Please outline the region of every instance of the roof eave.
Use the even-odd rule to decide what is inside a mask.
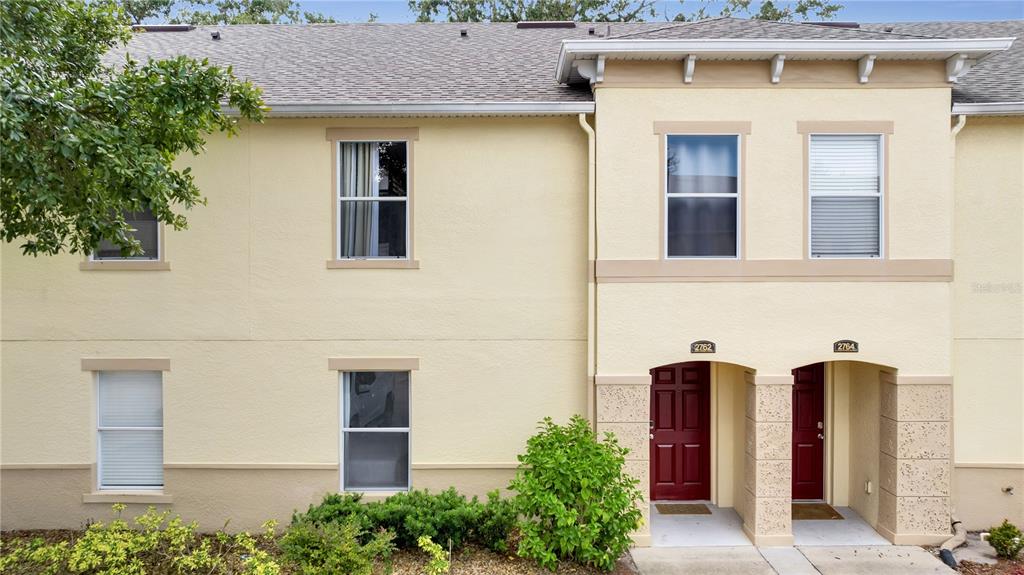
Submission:
[[[1020,115],[1024,115],[1024,101],[1017,101],[1015,102],[968,103],[957,103],[953,104],[951,113],[954,115],[991,115],[995,116]]]
[[[295,117],[427,116],[501,116],[574,115],[582,113],[593,113],[595,109],[594,102],[441,102],[385,103],[339,103],[335,104],[311,103],[268,103],[269,111],[266,116],[282,118]],[[226,108],[229,113],[237,114],[237,110]]]
[[[602,57],[610,59],[624,59],[653,56],[682,59],[692,55],[700,59],[723,59],[739,57],[751,59],[770,59],[782,53],[789,59],[841,59],[856,60],[869,55],[884,59],[944,60],[961,55],[976,61],[992,53],[1008,49],[1016,38],[953,39],[822,40],[736,39],[702,39],[668,40],[638,39],[562,40],[556,71],[556,80],[561,83],[567,82],[575,60]]]

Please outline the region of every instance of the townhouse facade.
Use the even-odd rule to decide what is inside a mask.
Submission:
[[[407,489],[456,487],[474,495],[505,486],[538,419],[583,414],[630,449],[627,465],[650,501],[698,501],[736,511],[747,539],[757,544],[793,544],[793,501],[818,501],[850,509],[893,543],[934,544],[947,538],[954,518],[977,530],[1006,518],[1024,523],[1024,234],[1024,58],[1022,22],[865,25],[783,24],[723,18],[694,23],[595,24],[573,23],[263,26],[156,28],[138,34],[127,49],[136,57],[187,54],[230,65],[263,88],[271,110],[266,123],[242,125],[238,138],[211,136],[204,155],[183,159],[210,202],[190,213],[188,231],[165,230],[146,213],[132,214],[147,254],[129,261],[106,245],[87,257],[22,258],[14,245],[2,246],[2,529],[75,527],[117,502],[171,509],[210,527],[252,528],[267,518],[285,519],[330,491],[359,491],[372,498]],[[653,542],[650,516],[634,541]]]

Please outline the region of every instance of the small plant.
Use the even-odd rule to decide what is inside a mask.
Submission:
[[[418,538],[418,545],[430,558],[426,567],[427,575],[443,575],[449,572],[450,568],[450,554],[444,550],[441,546],[431,540],[430,536],[422,536]]]
[[[273,543],[275,522],[264,523],[264,533],[255,535],[244,532],[235,535],[219,532],[211,537],[198,535],[196,522],[185,524],[178,515],[169,519],[170,512],[158,512],[152,508],[134,520],[134,527],[120,517],[126,506],[114,504],[115,519],[107,523],[91,523],[78,539],[49,544],[38,538],[26,543],[18,542],[4,549],[0,557],[0,572],[13,574],[28,573],[50,575],[70,573],[84,573],[100,575],[143,575],[149,573],[200,573],[214,575],[240,574],[249,575],[280,575],[280,566],[266,549]]]
[[[389,558],[394,548],[392,541],[395,535],[385,530],[380,530],[368,535],[356,520],[351,520],[346,522],[317,524],[309,522],[294,523],[285,533],[280,542],[285,557],[297,566],[303,575],[313,575],[341,573],[351,575],[371,575],[375,561]]]
[[[518,548],[518,555],[534,559],[544,567],[554,570],[560,559],[567,559],[610,571],[631,543],[630,534],[641,525],[642,515],[636,504],[642,499],[637,480],[623,473],[623,467],[628,450],[620,446],[612,434],[606,433],[603,441],[599,441],[586,419],[575,415],[566,426],[558,426],[549,417],[543,420],[539,432],[528,440],[526,453],[518,457],[520,465],[510,487],[516,494],[513,505],[521,518],[519,522],[521,537]]]
[[[989,531],[988,543],[994,548],[998,557],[1014,560],[1023,548],[1024,550],[1024,535],[1018,527],[1006,520],[998,527],[992,527]]]
[[[508,541],[516,523],[517,515],[512,499],[501,499],[498,489],[487,494],[488,499],[483,508],[480,519],[476,529],[475,538],[477,542],[491,550],[500,553],[508,553]]]

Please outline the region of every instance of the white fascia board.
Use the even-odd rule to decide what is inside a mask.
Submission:
[[[1024,101],[1016,102],[975,103],[958,103],[952,105],[952,115],[1020,115],[1024,114]]]
[[[365,116],[437,116],[460,115],[571,115],[594,112],[596,105],[592,102],[472,102],[450,103],[429,103],[359,104],[322,104],[318,103],[278,104],[268,103],[269,110],[267,117],[288,117],[335,116],[342,117]],[[228,113],[237,114],[237,110],[225,108]]]
[[[723,58],[741,56],[768,60],[779,54],[802,59],[859,59],[866,55],[874,55],[878,58],[945,59],[957,54],[965,54],[973,58],[980,58],[990,53],[1009,49],[1015,38],[955,39],[824,40],[738,39],[696,39],[674,40],[638,39],[562,40],[556,72],[557,81],[567,81],[574,59],[590,59],[602,54],[606,57],[626,59],[639,56],[677,57],[681,59],[691,55],[701,58]]]

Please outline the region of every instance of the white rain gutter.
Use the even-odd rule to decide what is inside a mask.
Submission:
[[[858,60],[865,56],[874,55],[877,60],[892,59],[943,60],[955,59],[976,61],[991,53],[1008,49],[1015,37],[972,39],[891,39],[869,40],[792,40],[770,39],[698,39],[666,40],[644,39],[562,40],[556,71],[557,82],[567,82],[576,60],[592,60],[600,56],[617,59],[648,58],[684,59],[692,55],[698,59],[771,59],[780,54],[791,60],[835,59],[842,60]]]
[[[571,115],[593,113],[596,105],[592,102],[462,102],[458,103],[442,102],[423,102],[425,103],[363,104],[328,104],[310,103],[288,104],[268,104],[269,108],[268,117],[347,117],[370,116],[447,116],[460,115],[493,116],[522,115],[528,116],[547,115]],[[237,110],[225,108],[228,113],[237,114]]]
[[[1024,114],[1024,101],[1016,102],[976,103],[963,103],[953,104],[952,109],[952,115],[1019,115]]]
[[[588,196],[588,251],[587,274],[587,415],[592,427],[596,430],[596,400],[595,379],[597,367],[597,346],[596,337],[597,308],[595,271],[597,234],[596,225],[596,133],[587,120],[586,114],[581,113],[578,117],[580,127],[587,134],[588,150],[588,170],[587,174]]]

